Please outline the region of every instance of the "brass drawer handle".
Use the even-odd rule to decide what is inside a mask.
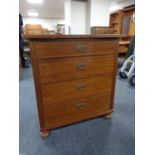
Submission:
[[[76,68],[79,70],[81,70],[85,69],[86,65],[87,64],[84,63],[80,64],[76,64]]]
[[[76,88],[78,91],[85,88],[86,86],[86,84],[80,84],[76,86]]]
[[[77,45],[75,48],[78,53],[82,53],[86,51],[87,47],[86,45]]]
[[[85,108],[86,104],[83,102],[81,103],[77,103],[76,106],[77,109],[80,110],[84,108]]]

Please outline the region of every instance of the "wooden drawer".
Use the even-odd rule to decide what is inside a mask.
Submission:
[[[99,76],[88,78],[81,79],[68,81],[61,82],[55,83],[51,83],[43,84],[42,87],[42,92],[43,104],[47,104],[59,102],[65,101],[78,98],[90,96],[96,94],[102,93],[104,94],[109,93],[107,94],[111,93],[112,85],[112,75],[110,74],[108,74],[104,76]]]
[[[76,100],[69,101],[56,104],[52,104],[44,106],[45,120],[45,126],[48,128],[53,128],[57,127],[71,123],[75,122],[80,121],[84,118],[87,119],[92,117],[97,116],[104,114],[104,112],[110,109],[111,99],[109,95],[106,95],[104,96],[100,94],[93,96]]]
[[[41,81],[43,83],[60,81],[72,79],[82,78],[91,76],[104,74],[107,73],[111,73],[113,72],[114,64],[114,55],[106,55],[102,56],[93,56],[81,57],[67,58],[49,59],[44,59],[40,60],[39,65]]]
[[[69,42],[65,40],[64,41],[50,42],[38,42],[34,43],[35,47],[36,56],[39,58],[45,58],[62,57],[74,56],[89,55],[93,55],[110,54],[114,54],[116,48],[118,43],[117,42],[112,40],[97,41],[93,40],[95,41],[71,41]]]

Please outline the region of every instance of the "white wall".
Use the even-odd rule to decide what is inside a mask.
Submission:
[[[108,26],[109,24],[109,18],[110,18],[109,14],[110,4],[111,4],[110,0],[91,0],[91,26]]]
[[[110,12],[115,11],[119,9],[123,9],[122,8],[130,5],[135,4],[135,0],[128,0],[124,1],[120,2],[122,1],[118,2],[115,0],[114,0],[111,2],[110,11]]]
[[[86,5],[86,34],[90,34],[90,30],[91,24],[90,26],[91,22],[91,0],[87,0]]]
[[[90,34],[90,27],[93,26],[108,26],[109,24],[109,12],[111,4],[110,0],[87,0],[87,2],[77,1],[71,1],[71,34]]]
[[[26,24],[41,24],[44,28],[48,28],[50,30],[56,30],[56,25],[59,24],[64,24],[65,22],[65,20],[63,19],[55,19],[41,18],[27,17],[23,17],[23,23]]]
[[[86,2],[78,1],[71,1],[71,34],[86,34]]]
[[[71,0],[65,0],[65,34],[70,34],[70,30],[69,29],[71,25]]]

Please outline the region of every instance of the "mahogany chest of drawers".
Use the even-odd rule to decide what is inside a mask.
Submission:
[[[37,36],[28,36],[31,53],[32,66],[36,92],[38,112],[40,127],[40,135],[44,137],[48,136],[49,130],[55,128],[74,123],[84,120],[104,115],[110,117],[113,110],[113,104],[115,84],[116,66],[117,53],[119,38],[119,36],[115,35],[66,35],[58,36],[41,35]]]

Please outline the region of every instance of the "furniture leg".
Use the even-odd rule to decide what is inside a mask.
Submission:
[[[40,130],[40,136],[43,138],[47,138],[48,137],[50,132],[47,130]]]
[[[104,116],[108,119],[111,119],[112,117],[112,112],[107,114]]]

